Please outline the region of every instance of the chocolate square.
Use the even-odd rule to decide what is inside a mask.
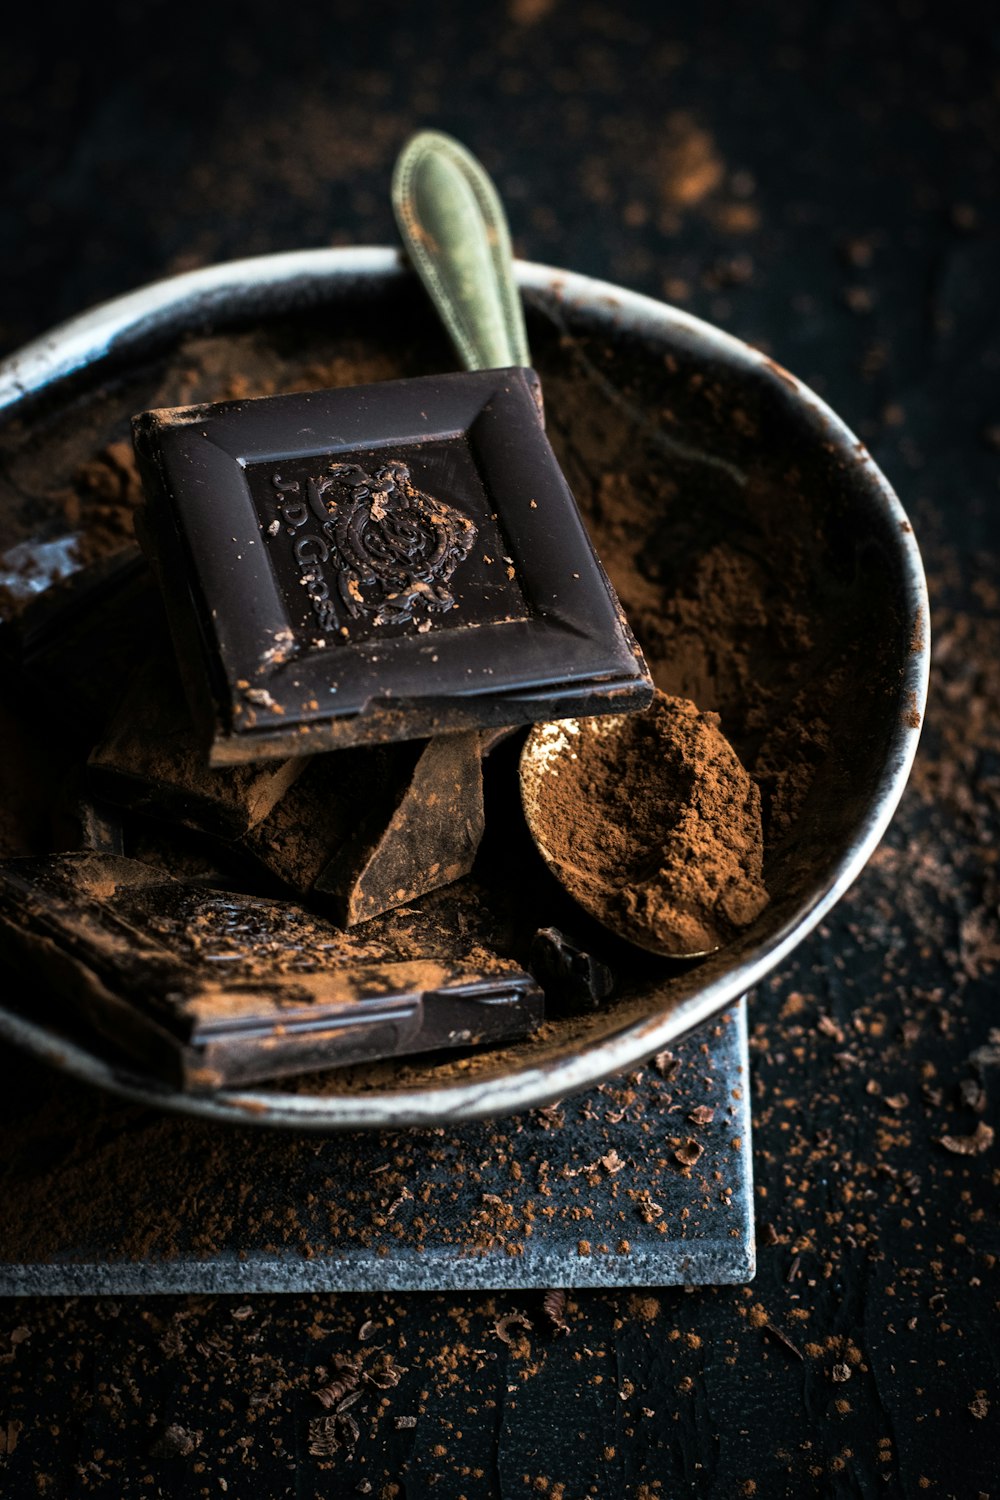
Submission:
[[[147,495],[139,533],[159,575],[177,650],[196,714],[209,730],[213,765],[475,728],[644,707],[652,697],[649,676],[540,423],[532,372],[510,369],[440,375],[310,393],[149,412],[134,419],[135,442]]]

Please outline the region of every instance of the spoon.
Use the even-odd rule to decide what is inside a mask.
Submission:
[[[639,948],[673,959],[699,959],[717,950],[734,928],[752,920],[768,899],[759,880],[760,800],[712,715],[677,715],[663,706],[680,702],[658,692],[649,712],[537,724],[528,735],[520,760],[521,799],[528,828],[546,864],[564,887],[602,925]],[[471,370],[531,365],[519,293],[514,282],[509,231],[500,197],[482,166],[460,143],[442,132],[422,131],[409,140],[398,158],[392,181],[393,206],[403,243],[465,367]],[[706,879],[692,884],[690,861],[680,858],[679,883],[694,900],[694,911],[685,908],[682,890],[672,909],[663,882],[655,834],[643,869],[616,867],[612,852],[624,821],[648,823],[662,814],[663,827],[672,827],[676,857],[679,831],[700,834]],[[708,750],[754,803],[741,833],[748,848],[757,843],[747,868],[734,870],[724,848],[726,831],[703,819],[697,831],[696,803],[706,808],[711,800],[697,783],[704,756],[681,753],[680,740],[715,736]],[[686,775],[671,788],[661,773],[653,807],[641,805],[648,779],[630,786],[626,768],[642,720],[649,767],[684,769]],[[590,790],[578,810],[590,831],[588,868],[574,860],[558,830],[567,824],[567,793],[572,785]],[[616,769],[603,780],[608,799],[593,798],[600,765]],[[711,880],[718,881],[719,920],[713,920]],[[603,853],[606,875],[602,882],[594,868]]]
[[[510,237],[504,210],[496,188],[479,162],[458,141],[441,132],[427,130],[413,135],[401,151],[392,176],[392,199],[398,227],[406,249],[466,369],[477,370],[531,365],[520,297],[514,282]]]
[[[521,797],[527,825],[544,860],[568,892],[598,922],[632,944],[663,957],[687,960],[709,956],[757,916],[769,900],[761,879],[763,843],[759,793],[720,730],[718,716],[658,690],[646,712],[539,724],[529,733],[520,758]]]

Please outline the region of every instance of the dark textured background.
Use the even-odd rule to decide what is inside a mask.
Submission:
[[[997,289],[1000,29],[986,6],[759,3],[750,7],[518,0],[492,6],[396,8],[363,0],[329,7],[128,5],[28,12],[0,61],[8,162],[0,205],[0,345],[6,350],[88,305],[167,272],[234,255],[317,244],[391,241],[387,182],[394,153],[410,129],[430,123],[458,133],[497,177],[520,252],[666,297],[767,349],[817,388],[867,441],[910,510],[932,577],[936,661],[930,713],[917,770],[890,835],[851,895],[752,1004],[760,1269],[752,1288],[642,1296],[585,1293],[569,1300],[567,1334],[553,1334],[538,1297],[420,1296],[5,1304],[0,1323],[0,1492],[5,1495],[459,1496],[971,1496],[1000,1494],[998,1147],[962,1155],[953,1148],[997,1113],[997,804],[1000,797],[1000,637],[995,569],[1000,431],[1000,294]],[[353,1453],[309,1454],[309,1419],[323,1412],[313,1393],[366,1320],[406,1375],[352,1407],[360,1433]],[[515,1310],[533,1324],[499,1339],[496,1316]]]

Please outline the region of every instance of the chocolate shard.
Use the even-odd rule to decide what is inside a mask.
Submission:
[[[604,963],[579,948],[557,928],[549,927],[537,931],[532,941],[528,965],[541,986],[554,1013],[579,1013],[599,1010],[614,988],[614,974]]]
[[[236,840],[267,816],[308,763],[302,758],[217,768],[210,767],[193,724],[169,643],[165,641],[134,675],[101,741],[90,754],[87,780],[94,794],[119,807],[151,814],[229,840]]]
[[[134,419],[136,450],[147,498],[136,529],[158,576],[186,688],[215,765],[541,720],[644,708],[652,696],[651,679],[539,421],[531,373],[518,368],[429,376],[365,386],[148,412]]]
[[[485,826],[479,733],[471,732],[420,741],[341,751],[315,757],[270,814],[246,834],[238,847],[299,895],[317,893],[336,920],[348,928],[456,880],[471,870]]]
[[[347,848],[333,857],[315,880],[315,890],[331,896],[338,919],[349,927],[455,881],[471,870],[485,828],[480,738],[478,731],[437,737],[425,743],[417,742],[417,754],[411,770],[401,777],[394,792],[395,805],[385,823],[382,816],[363,820],[348,842]]]
[[[294,904],[262,899],[169,877],[139,862],[98,853],[15,859],[0,864],[0,954],[30,978],[34,1005],[41,979],[64,1001],[75,1018],[85,1018],[119,1048],[176,1087],[200,1091],[416,1052],[513,1040],[532,1031],[542,1020],[542,996],[531,977],[511,962],[471,941],[463,954],[435,919],[411,910],[401,919],[352,936]]]

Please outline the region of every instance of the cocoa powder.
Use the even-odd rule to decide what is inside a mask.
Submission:
[[[550,859],[567,888],[599,921],[644,947],[677,956],[698,955],[718,947],[759,915],[769,899],[762,883],[763,847],[759,792],[721,732],[718,714],[700,712],[692,702],[659,693],[646,713],[575,721],[554,731],[564,750],[551,759],[531,759],[532,748],[553,740],[536,732],[527,746],[524,777],[533,828],[543,839]]]

